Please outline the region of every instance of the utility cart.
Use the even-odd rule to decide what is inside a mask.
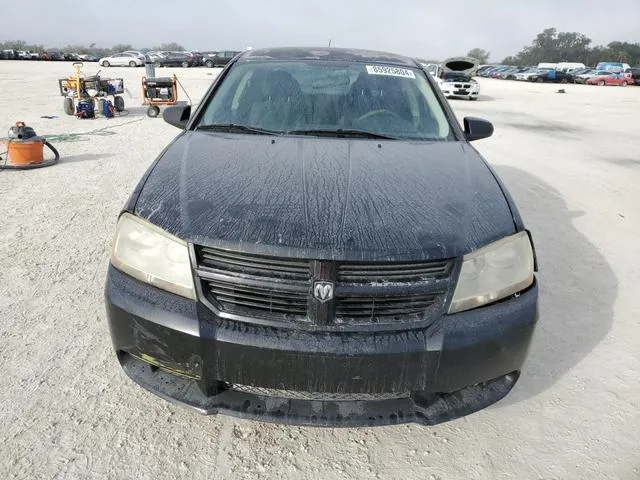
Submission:
[[[76,71],[75,74],[63,79],[59,79],[59,85],[60,93],[64,98],[64,111],[69,115],[78,115],[77,107],[79,103],[86,104],[90,104],[93,109],[96,107],[96,100],[110,96],[113,96],[113,105],[116,111],[120,112],[124,110],[125,106],[124,98],[120,95],[124,93],[124,80],[121,78],[102,78],[97,74],[85,77],[82,71],[83,64],[79,62],[73,64]]]
[[[177,78],[174,74],[172,77],[158,77],[154,78],[142,77],[142,87],[143,105],[148,106],[147,113],[148,117],[157,117],[160,112],[160,105],[175,105],[178,101]]]

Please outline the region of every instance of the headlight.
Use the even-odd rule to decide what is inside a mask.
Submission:
[[[464,257],[462,266],[452,301],[448,313],[454,313],[479,307],[499,300],[514,294],[530,286],[534,280],[534,263],[533,252],[529,237],[526,232],[521,232],[486,246]]]
[[[176,294],[192,299],[196,298],[187,243],[169,234],[158,227],[138,217],[125,213],[119,218],[112,252],[111,263],[116,268],[139,280]]]

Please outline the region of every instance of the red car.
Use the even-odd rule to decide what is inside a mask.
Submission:
[[[595,77],[589,78],[586,82],[586,84],[603,86],[607,85],[622,86],[626,87],[626,86],[634,83],[634,80],[621,74],[612,73],[608,75],[600,75]]]

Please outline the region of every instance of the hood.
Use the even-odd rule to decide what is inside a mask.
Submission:
[[[479,154],[465,142],[413,142],[223,134],[191,131],[180,135],[165,152],[148,177],[135,204],[135,213],[188,242],[215,247],[235,249],[258,254],[337,260],[424,260],[457,257],[514,232],[514,221],[502,190]]]
[[[479,61],[474,58],[470,57],[454,57],[448,59],[443,62],[443,66],[445,70],[460,72],[470,76],[476,71],[479,65]]]

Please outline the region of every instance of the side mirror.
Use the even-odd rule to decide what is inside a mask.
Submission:
[[[464,131],[466,140],[470,142],[473,141],[490,137],[493,134],[494,130],[492,123],[486,120],[474,117],[465,117],[463,121],[464,123]]]
[[[181,129],[185,129],[189,119],[191,112],[191,105],[183,104],[179,104],[177,105],[168,107],[164,110],[163,115],[163,119],[169,124]]]

